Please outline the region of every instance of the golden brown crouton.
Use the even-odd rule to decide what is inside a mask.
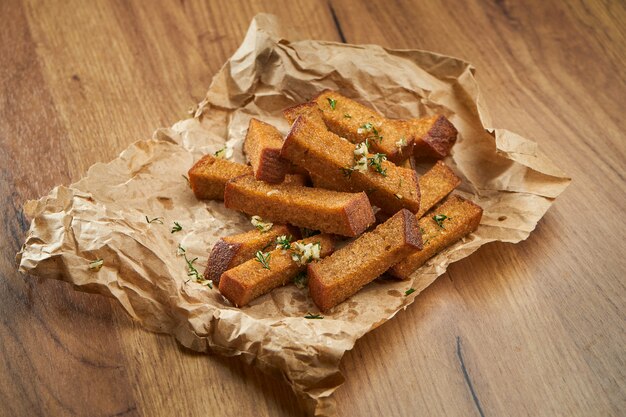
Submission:
[[[417,220],[413,214],[407,210],[402,210],[370,232],[364,234],[322,261],[309,265],[308,270],[310,293],[315,303],[322,311],[326,311],[353,295],[364,286],[386,271],[390,266],[398,262],[413,251],[422,247],[422,243]]]
[[[243,148],[248,160],[252,166],[254,173],[256,179],[272,183],[280,183],[284,180],[287,167],[285,162],[280,157],[280,151],[283,141],[282,134],[273,126],[253,118],[250,120],[246,137]]]
[[[316,104],[312,102],[300,104],[284,109],[283,111],[283,115],[287,121],[292,125],[298,117],[302,115],[310,115],[316,117],[323,121],[322,117],[322,113]]]
[[[281,156],[302,167],[315,176],[323,178],[325,187],[340,191],[365,191],[372,203],[391,215],[404,207],[415,213],[419,212],[420,196],[416,172],[412,170],[398,167],[376,155],[367,153],[364,144],[358,147],[329,131],[321,121],[312,115],[302,114],[294,123],[283,145]],[[362,159],[364,163],[363,170],[355,169],[357,159]],[[357,155],[361,147],[362,154]]]
[[[212,280],[214,285],[218,285],[220,277],[222,273],[254,257],[255,253],[259,250],[264,250],[273,244],[277,238],[284,235],[291,237],[295,240],[300,237],[300,233],[298,229],[294,227],[282,225],[273,225],[271,229],[267,231],[263,231],[255,229],[247,232],[220,238],[213,247],[209,255],[208,260],[207,267],[204,274],[205,280]]]
[[[456,242],[477,228],[482,217],[482,208],[474,203],[459,196],[452,195],[442,204],[431,211],[424,217],[419,220],[419,224],[424,246],[422,250],[416,250],[390,269],[389,273],[397,278],[406,279],[430,258],[442,250]]]
[[[434,116],[410,120],[414,137],[414,142],[413,153],[416,159],[431,158],[440,159],[444,158],[449,154],[452,147],[456,141],[458,132],[452,123],[444,115],[436,115]]]
[[[198,199],[223,200],[224,188],[227,181],[241,175],[252,173],[252,168],[248,166],[210,155],[206,155],[197,162],[196,162],[188,172],[190,185],[195,195]]]
[[[219,281],[219,289],[222,294],[235,305],[240,307],[246,305],[252,300],[272,290],[293,280],[296,275],[306,270],[308,262],[314,262],[313,258],[322,258],[330,254],[334,249],[333,238],[325,233],[304,239],[298,242],[286,242],[283,247],[275,249],[276,245],[266,252],[261,252],[255,257],[223,273]],[[309,251],[309,257],[303,258],[303,252]],[[289,245],[289,249],[283,248]]]
[[[374,222],[374,213],[365,193],[346,193],[299,186],[280,184],[270,184],[260,181],[256,181],[252,175],[246,175],[230,180],[226,186],[224,196],[225,206],[252,215],[259,215],[264,219],[278,223],[294,225],[324,232],[353,237],[358,235]]]
[[[416,216],[420,218],[429,210],[442,200],[456,188],[461,183],[461,179],[442,161],[437,161],[434,166],[418,179],[421,193],[420,209]]]
[[[389,160],[397,163],[406,159],[411,153],[413,138],[410,126],[406,121],[389,119],[372,109],[342,95],[337,92],[326,90],[312,100],[322,111],[322,117],[329,130],[353,143],[361,143],[367,139],[375,152],[384,153]]]

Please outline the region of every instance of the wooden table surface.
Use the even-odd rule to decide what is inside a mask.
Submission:
[[[259,11],[274,13],[290,27],[291,38],[309,38],[432,50],[472,61],[496,127],[505,127],[537,141],[557,165],[573,177],[573,183],[548,212],[528,240],[517,245],[491,244],[452,266],[406,311],[360,340],[341,363],[348,382],[335,393],[340,416],[593,416],[624,415],[626,408],[626,278],[624,210],[626,206],[624,115],[626,104],[626,9],[622,1],[544,1],[311,1],[304,0],[192,1],[80,1],[4,0],[0,2],[0,203],[3,226],[0,235],[0,416],[263,416],[304,415],[286,383],[269,378],[236,358],[200,355],[180,348],[171,336],[150,334],[131,321],[116,303],[103,297],[75,292],[68,284],[19,275],[14,260],[29,226],[20,207],[25,201],[47,193],[53,186],[77,181],[94,162],[110,160],[135,140],[150,137],[153,130],[186,117],[186,110],[202,99],[214,74],[239,45],[252,17]]]

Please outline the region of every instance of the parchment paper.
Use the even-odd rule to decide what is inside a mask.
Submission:
[[[417,50],[392,50],[373,45],[353,45],[309,40],[292,42],[279,37],[279,24],[272,15],[257,15],[253,21],[242,44],[214,78],[205,100],[196,108],[193,117],[156,131],[153,139],[136,142],[110,163],[91,166],[86,177],[69,187],[57,186],[45,197],[25,204],[25,213],[33,219],[24,246],[17,256],[20,272],[72,282],[76,289],[115,297],[132,317],[152,331],[173,334],[184,346],[199,351],[241,356],[249,363],[286,380],[311,414],[326,416],[334,415],[333,393],[345,379],[337,367],[345,351],[352,348],[358,338],[393,317],[400,310],[405,308],[452,263],[469,255],[482,245],[495,240],[516,243],[526,238],[570,180],[543,155],[535,143],[503,129],[493,129],[480,100],[472,66],[458,59]],[[196,201],[183,175],[202,154],[221,149],[226,139],[235,149],[234,160],[244,162],[241,147],[250,116],[275,124],[286,134],[288,127],[281,115],[282,108],[305,101],[325,88],[337,89],[393,117],[415,117],[438,113],[446,114],[461,133],[448,163],[464,180],[459,192],[484,207],[484,216],[477,231],[429,261],[408,281],[377,280],[319,320],[303,319],[307,312],[318,313],[307,292],[290,285],[275,290],[241,309],[232,307],[217,291],[188,280],[185,259],[176,252],[179,245],[185,248],[189,258],[198,257],[197,269],[203,271],[209,250],[219,237],[253,228],[246,217],[224,208],[223,203]],[[104,259],[103,268],[97,272],[88,269],[90,261]],[[170,233],[174,221],[181,223],[182,232]],[[418,290],[407,297],[403,292],[412,287]],[[161,216],[163,223],[145,221]]]

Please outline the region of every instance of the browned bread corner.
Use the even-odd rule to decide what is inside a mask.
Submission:
[[[373,231],[365,233],[355,240],[319,262],[309,265],[308,269],[309,285],[309,291],[316,305],[323,311],[327,311],[354,294],[367,284],[383,273],[390,267],[404,258],[410,253],[422,247],[421,236],[416,216],[407,210],[401,210],[384,223],[376,227]]]
[[[306,270],[306,263],[300,264],[292,258],[294,249],[273,249],[260,255],[265,261],[265,265],[255,258],[247,261],[223,273],[219,281],[219,290],[225,297],[235,305],[240,307],[245,305],[254,299],[274,289],[291,281],[297,274]],[[321,259],[334,251],[334,238],[325,234],[321,234],[301,240],[301,244],[320,244],[319,255]],[[290,244],[295,247],[294,243]]]
[[[257,229],[242,233],[220,238],[215,244],[209,254],[207,265],[204,275],[205,279],[212,281],[214,285],[219,285],[220,276],[227,270],[232,268],[248,260],[253,258],[256,252],[273,246],[273,244],[277,238],[284,235],[291,237],[295,240],[300,238],[300,233],[298,228],[284,225],[275,225],[268,231],[261,231]]]
[[[280,158],[280,152],[283,141],[282,135],[275,127],[259,120],[252,118],[249,123],[248,129],[243,148],[246,155],[252,167],[256,179],[272,183],[280,183],[284,180],[287,169],[287,163]]]
[[[475,230],[478,226],[482,217],[482,208],[473,202],[456,195],[451,195],[440,205],[432,210],[425,216],[418,221],[424,244],[423,249],[414,251],[387,271],[393,276],[402,279],[407,279],[430,258]]]
[[[310,115],[314,117],[319,117],[319,120],[323,121],[322,117],[322,113],[316,104],[312,102],[307,102],[309,103],[298,104],[283,110],[283,115],[287,121],[292,125],[298,117],[302,115]]]
[[[431,169],[430,169],[419,178],[419,183],[421,195],[420,208],[417,217],[420,218],[429,210],[451,193],[454,189],[460,185],[461,179],[442,161],[437,161]]]
[[[196,162],[188,172],[189,181],[194,194],[198,199],[223,200],[224,188],[227,181],[238,176],[252,173],[252,168],[248,166],[210,155],[206,155]]]
[[[224,196],[225,206],[252,215],[259,215],[264,219],[278,223],[289,224],[329,233],[352,237],[357,236],[376,220],[370,203],[365,193],[347,193],[292,185],[278,184],[270,184],[260,181],[256,181],[252,175],[245,175],[233,179],[226,184]]]
[[[413,154],[418,159],[429,158],[442,159],[449,155],[452,147],[456,141],[458,132],[452,123],[444,115],[436,115],[434,116],[411,120],[410,122],[413,128],[414,139]]]

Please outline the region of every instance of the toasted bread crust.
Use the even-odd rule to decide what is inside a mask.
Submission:
[[[254,299],[276,288],[289,282],[299,273],[306,270],[307,265],[300,265],[291,259],[292,250],[275,249],[268,251],[269,255],[268,263],[269,269],[265,269],[257,260],[251,259],[223,273],[219,281],[219,291],[236,306],[244,306]],[[320,243],[320,259],[332,253],[334,249],[334,238],[329,235],[323,234],[307,238],[299,241],[304,244],[311,243]]]
[[[223,159],[214,157],[213,155],[206,155],[196,162],[188,172],[189,181],[194,194],[198,199],[223,200],[224,190],[226,182],[235,177],[246,174],[252,173],[252,168],[248,166]]]
[[[209,259],[204,274],[204,279],[212,281],[214,285],[219,285],[219,279],[222,273],[228,269],[235,255],[240,249],[242,245],[238,243],[228,243],[221,239],[216,242],[209,255]]]
[[[417,176],[414,170],[398,167],[387,161],[383,161],[381,166],[385,171],[384,175],[375,171],[370,167],[364,172],[356,171],[346,174],[346,169],[354,166],[354,153],[356,146],[344,140],[326,129],[325,125],[314,117],[305,114],[297,117],[283,145],[281,156],[304,168],[314,176],[324,179],[324,188],[348,192],[366,191],[373,204],[391,215],[405,207],[415,213],[419,211],[420,202],[420,193]]]
[[[389,269],[388,274],[401,279],[407,279],[430,258],[475,230],[478,226],[482,217],[482,208],[474,203],[459,196],[453,194],[442,204],[431,211],[418,221],[424,241],[423,249],[415,251]],[[442,222],[442,228],[432,217],[437,214],[445,215],[446,217]]]
[[[302,115],[316,113],[321,117],[321,111],[318,107],[314,102],[309,102],[292,106],[283,110],[283,115],[287,121],[292,125],[298,117]]]
[[[375,220],[373,211],[365,193],[346,193],[298,186],[281,184],[271,185],[254,179],[252,175],[245,175],[229,181],[225,189],[224,198],[226,207],[244,212],[251,215],[258,215],[267,220],[279,223],[287,223],[302,227],[345,236],[354,237],[366,230]]]
[[[281,183],[285,180],[286,167],[285,163],[280,156],[280,148],[266,148],[261,150],[258,166],[255,175],[256,179],[265,181],[269,183]]]
[[[288,185],[290,185],[307,186],[309,182],[309,177],[308,175],[300,174],[286,174],[284,179],[283,184]]]
[[[410,124],[403,120],[389,119],[381,115],[376,111],[334,91],[325,90],[312,99],[322,111],[322,117],[329,130],[354,143],[364,142],[368,137],[372,148],[376,152],[385,153],[389,160],[398,163],[408,158],[411,153],[413,138]],[[362,129],[368,122],[372,125],[372,129]],[[397,146],[401,139],[405,145]],[[334,107],[330,104],[333,99]]]
[[[450,121],[443,115],[434,116],[415,120],[413,124],[414,128],[414,141],[413,153],[416,159],[430,158],[441,159],[449,155],[451,149],[457,139],[458,131]]]
[[[364,286],[380,275],[391,266],[413,251],[422,247],[422,243],[417,220],[413,214],[407,210],[401,210],[384,223],[378,226],[372,231],[366,233],[337,251],[332,255],[317,263],[309,265],[308,269],[309,281],[309,291],[316,305],[323,311],[327,311],[354,294]]]
[[[213,284],[218,285],[221,274],[227,270],[244,262],[252,258],[257,250],[261,250],[272,244],[278,237],[283,235],[290,236],[294,239],[300,239],[300,231],[294,227],[282,225],[274,225],[269,231],[265,232],[254,230],[238,234],[220,238],[209,253],[207,265],[204,275],[205,279],[213,281]]]
[[[417,220],[413,214],[407,210],[403,210],[399,212],[403,217],[404,231],[402,235],[406,244],[421,250],[423,247],[422,237],[418,227],[416,227]]]
[[[422,217],[425,213],[451,193],[454,189],[460,185],[461,180],[444,162],[439,160],[435,164],[432,168],[419,178],[419,182],[421,194],[420,208],[417,214],[418,218]]]
[[[284,180],[287,169],[287,164],[280,157],[280,150],[282,146],[282,136],[278,130],[273,126],[254,118],[250,120],[246,137],[244,144],[244,151],[253,169],[256,179],[272,183],[279,183]]]

